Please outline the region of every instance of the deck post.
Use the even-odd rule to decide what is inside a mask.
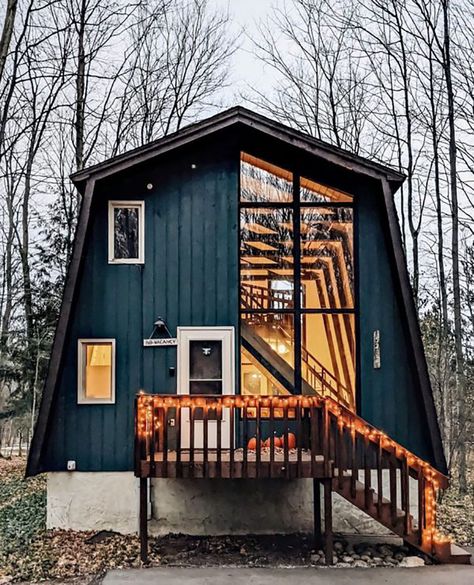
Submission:
[[[323,480],[324,494],[324,517],[325,555],[326,565],[333,565],[333,541],[332,518],[332,481],[330,477]]]
[[[319,479],[313,479],[313,501],[314,535],[314,547],[316,550],[320,550],[322,546],[322,526],[321,503],[321,485]]]
[[[148,563],[148,541],[147,510],[148,506],[147,497],[148,494],[147,477],[140,477],[139,513],[139,525],[140,547],[140,556],[142,563]]]

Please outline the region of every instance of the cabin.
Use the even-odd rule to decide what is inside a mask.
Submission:
[[[27,467],[27,476],[47,472],[48,527],[140,533],[142,557],[146,561],[148,532],[205,534],[313,532],[317,544],[325,547],[327,562],[331,563],[334,530],[382,529],[439,560],[454,560],[454,545],[436,529],[436,492],[447,487],[446,466],[393,198],[405,179],[400,173],[325,143],[239,106],[71,176],[82,197],[82,206],[47,378]]]

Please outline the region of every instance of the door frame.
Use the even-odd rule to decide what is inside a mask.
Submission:
[[[222,342],[222,389],[225,394],[235,394],[235,326],[182,326],[177,328],[177,394],[184,395],[189,395],[189,342],[195,340],[217,340]],[[235,429],[230,429],[230,416],[229,408],[222,408],[222,447],[227,448],[227,436],[230,440],[230,434],[235,432]],[[184,448],[189,447],[189,408],[182,408],[181,443]],[[199,448],[203,441],[203,422],[196,419],[194,437],[195,448]],[[212,447],[216,424],[216,421],[208,421],[209,446]]]

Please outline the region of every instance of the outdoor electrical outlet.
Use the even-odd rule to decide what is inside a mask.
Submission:
[[[67,463],[67,469],[68,471],[72,471],[76,470],[76,464],[75,460],[68,460]]]

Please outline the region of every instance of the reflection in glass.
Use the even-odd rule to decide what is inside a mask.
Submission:
[[[139,207],[114,207],[113,211],[114,215],[114,259],[134,259],[139,257]]]
[[[350,408],[354,408],[355,400],[355,323],[353,314],[304,314],[302,322],[302,348],[301,365],[303,380],[319,394],[330,396]]]
[[[337,203],[342,202],[352,202],[353,199],[351,195],[330,187],[321,184],[302,177],[300,180],[300,201],[307,203],[316,203],[333,202]]]
[[[240,266],[241,284],[241,307],[249,309],[280,309],[293,307],[293,259],[292,255],[293,215],[291,208],[266,209],[254,208],[242,208],[240,224],[241,236]]]
[[[291,202],[293,197],[292,173],[248,154],[242,152],[241,157],[241,191],[240,196],[242,202]]]
[[[315,207],[301,209],[301,278],[303,289],[303,308],[354,308],[353,281],[353,213],[351,208],[340,207],[330,208]]]

